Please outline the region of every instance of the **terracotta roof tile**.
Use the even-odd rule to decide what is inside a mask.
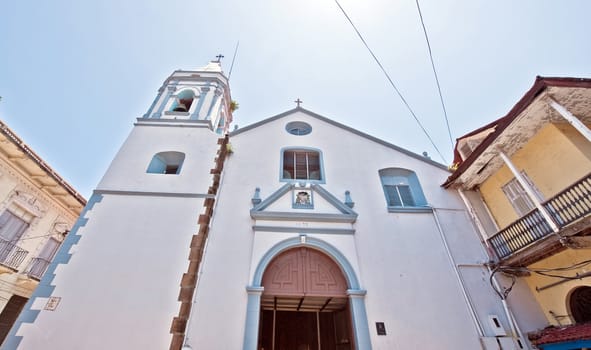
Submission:
[[[529,337],[533,344],[536,345],[548,344],[566,342],[581,340],[587,340],[591,339],[591,322],[587,323],[561,327],[549,327],[531,335],[530,333]]]

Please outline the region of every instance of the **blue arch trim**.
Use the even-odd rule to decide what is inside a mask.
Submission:
[[[359,282],[353,269],[349,262],[341,252],[333,246],[326,242],[316,238],[300,235],[302,236],[292,238],[279,242],[266,252],[260,261],[255,271],[251,286],[247,287],[248,296],[246,322],[243,347],[243,350],[256,350],[257,346],[260,312],[260,300],[264,289],[261,285],[263,273],[273,258],[285,251],[297,247],[309,247],[317,249],[332,257],[342,270],[348,283],[349,289],[346,291],[350,298],[353,327],[353,331],[355,335],[356,349],[372,350],[369,332],[369,324],[365,308],[364,299],[366,291],[359,288]]]
[[[296,247],[311,247],[319,250],[327,254],[334,259],[337,264],[341,267],[347,281],[349,289],[358,290],[360,287],[358,279],[352,266],[346,258],[338,249],[326,242],[316,238],[305,236],[301,236],[288,239],[280,242],[275,245],[263,256],[258,265],[253,276],[252,287],[261,287],[263,273],[273,258],[279,254],[289,249]]]

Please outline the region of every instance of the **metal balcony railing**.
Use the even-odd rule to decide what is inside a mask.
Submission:
[[[28,276],[38,280],[40,280],[50,263],[51,262],[47,260],[42,258],[37,257],[32,259],[27,268],[26,273]]]
[[[514,222],[488,239],[488,241],[495,251],[498,257],[502,259],[507,257],[546,236],[552,233],[552,229],[538,209],[535,209]],[[554,222],[559,228],[563,228],[567,226],[571,223],[591,213],[591,173],[585,177],[542,204],[545,209],[550,213]]]
[[[18,268],[29,252],[19,247],[12,242],[0,238],[0,264],[16,270],[18,270]]]

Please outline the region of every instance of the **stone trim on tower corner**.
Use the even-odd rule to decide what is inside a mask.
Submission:
[[[215,161],[215,167],[209,171],[213,176],[213,181],[208,190],[208,197],[204,199],[205,212],[198,217],[199,230],[191,239],[187,272],[183,274],[180,284],[180,288],[178,300],[181,304],[178,316],[173,317],[170,332],[173,336],[171,341],[170,350],[181,350],[185,338],[187,325],[193,304],[193,300],[198,278],[198,273],[203,257],[204,250],[209,231],[209,224],[213,215],[213,209],[217,192],[219,187],[221,174],[223,170],[224,162],[228,153],[227,147],[229,139],[227,134],[224,138],[218,139],[219,149]]]

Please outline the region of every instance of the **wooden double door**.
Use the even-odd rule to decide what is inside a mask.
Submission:
[[[313,249],[301,247],[283,253],[271,261],[263,276],[263,283],[264,290],[261,302],[261,313],[258,350],[354,350],[352,326],[347,293],[347,282],[338,265],[330,258],[321,252]]]

